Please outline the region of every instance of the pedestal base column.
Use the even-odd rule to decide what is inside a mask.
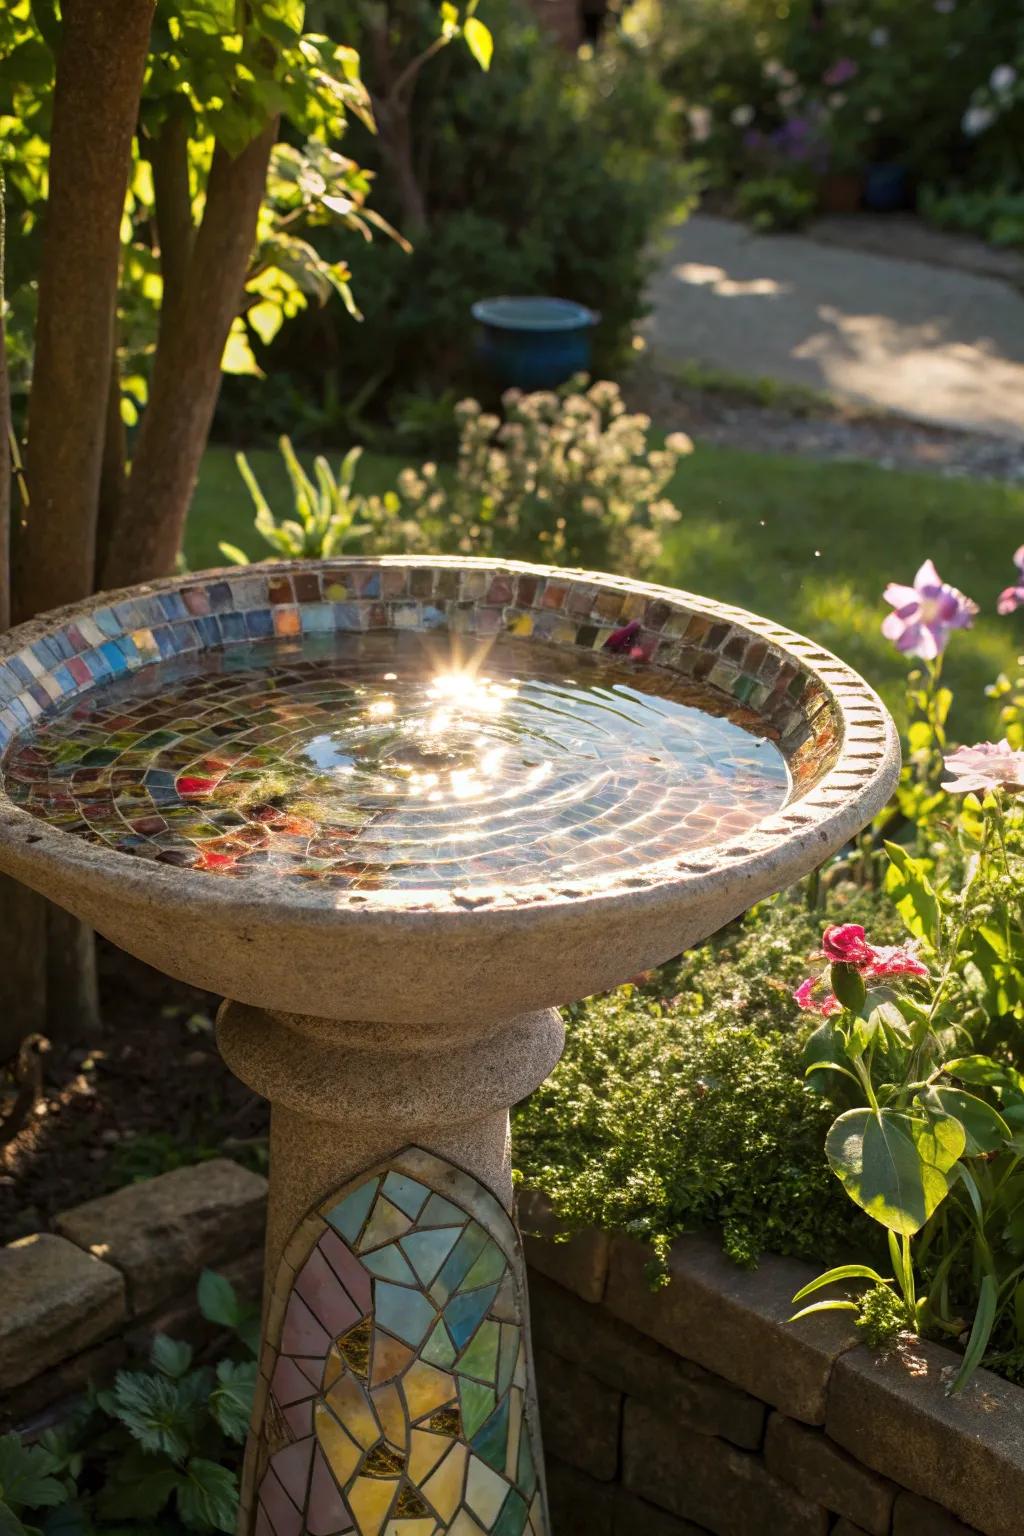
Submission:
[[[398,1031],[266,1012],[229,1003],[221,1009],[217,1038],[232,1070],[272,1101],[267,1270],[260,1377],[243,1483],[239,1536],[549,1536],[521,1249],[511,1215],[508,1107],[541,1082],[558,1060],[564,1031],[554,1010],[513,1020],[474,1038],[443,1038],[437,1028],[388,1050]]]

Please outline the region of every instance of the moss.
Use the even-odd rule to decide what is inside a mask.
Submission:
[[[874,1250],[878,1231],[848,1199],[826,1164],[822,1143],[836,1110],[804,1087],[801,1051],[811,1024],[793,1005],[790,995],[831,916],[786,897],[757,909],[714,941],[643,981],[569,1009],[566,1054],[553,1075],[516,1113],[515,1142],[518,1176],[547,1193],[572,1228],[594,1225],[644,1237],[658,1251],[683,1230],[720,1226],[727,1252],[740,1264],[753,1265],[762,1251],[774,1251],[824,1263],[850,1248]],[[884,937],[874,898],[860,894],[841,911],[844,920],[862,921]]]

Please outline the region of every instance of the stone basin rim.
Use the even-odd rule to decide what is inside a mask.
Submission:
[[[136,893],[172,914],[176,907],[284,926],[375,928],[381,926],[480,929],[487,917],[500,915],[502,925],[534,924],[543,913],[626,903],[634,911],[673,896],[689,905],[729,884],[754,884],[773,867],[813,867],[869,820],[886,803],[899,777],[900,747],[894,724],[877,694],[851,668],[816,643],[750,611],[674,587],[596,572],[491,557],[421,556],[343,556],[307,561],[267,561],[248,568],[222,567],[140,583],[50,611],[9,631],[0,641],[0,667],[28,645],[115,603],[180,591],[194,583],[341,569],[482,570],[493,574],[568,581],[675,605],[710,621],[726,623],[779,652],[820,683],[840,735],[837,757],[816,780],[791,792],[783,806],[741,834],[618,874],[588,880],[571,877],[543,884],[442,891],[412,887],[338,893],[332,903],[302,899],[301,889],[291,886],[286,894],[241,888],[238,883],[94,846],[18,807],[0,789],[0,867],[53,898],[62,872],[95,894],[131,883]],[[651,671],[671,670],[654,661]]]

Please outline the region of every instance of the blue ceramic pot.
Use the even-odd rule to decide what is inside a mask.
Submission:
[[[911,205],[911,183],[906,167],[897,163],[882,162],[869,165],[865,177],[864,206],[875,212],[891,212],[904,210]]]
[[[515,387],[528,391],[555,388],[579,371],[588,372],[591,365],[591,332],[599,317],[594,311],[572,301],[536,296],[483,298],[472,306],[473,318],[481,325],[476,350],[486,369],[502,388]]]

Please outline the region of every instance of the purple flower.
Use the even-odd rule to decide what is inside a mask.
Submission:
[[[841,57],[826,72],[823,78],[825,84],[831,88],[837,88],[847,83],[855,77],[859,72],[857,63],[849,57]]]
[[[1013,559],[1019,570],[1019,579],[1017,584],[1006,588],[1000,595],[997,602],[997,610],[999,614],[1004,615],[1014,612],[1024,604],[1024,544],[1014,554]]]
[[[942,788],[951,793],[981,793],[1003,789],[1017,791],[1024,790],[1024,751],[1011,749],[1007,739],[997,743],[985,742],[969,747],[961,747],[944,757],[945,769],[954,777],[943,781]]]
[[[979,606],[942,580],[930,558],[918,570],[913,587],[891,582],[885,590],[884,598],[895,610],[883,620],[882,633],[903,653],[934,661],[942,653],[953,630],[971,627]]]

